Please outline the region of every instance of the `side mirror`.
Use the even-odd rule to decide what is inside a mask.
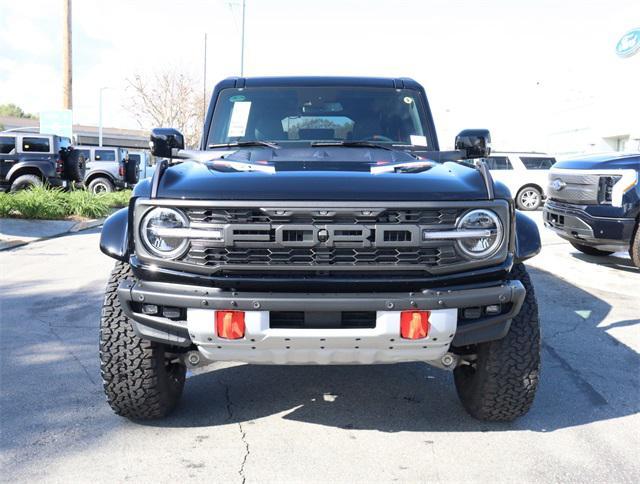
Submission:
[[[149,145],[153,156],[168,158],[173,158],[173,149],[184,149],[184,137],[178,130],[171,128],[154,128],[151,132]]]
[[[455,139],[455,150],[465,150],[467,159],[482,158],[489,156],[491,149],[491,139],[489,130],[483,129],[468,129],[460,132]]]

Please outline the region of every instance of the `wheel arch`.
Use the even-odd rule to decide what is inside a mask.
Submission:
[[[129,225],[129,208],[125,207],[117,211],[108,217],[105,221],[101,232],[100,243],[100,248],[102,252],[108,256],[120,261],[127,262],[131,251],[131,243]]]
[[[8,172],[6,177],[11,185],[19,176],[26,175],[34,175],[41,179],[43,182],[46,181],[46,177],[40,168],[40,167],[34,164],[23,163],[15,166]]]
[[[515,263],[522,262],[535,256],[541,251],[541,240],[539,230],[535,221],[525,214],[517,210],[515,213],[516,220],[515,229]]]
[[[114,176],[110,173],[106,171],[92,171],[91,173],[86,176],[84,181],[85,185],[87,185],[97,178],[105,178],[110,179],[111,183],[115,185],[115,180]]]

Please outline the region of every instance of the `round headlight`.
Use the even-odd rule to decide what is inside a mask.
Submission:
[[[171,229],[179,229],[188,227],[188,218],[181,212],[171,208],[159,207],[151,210],[143,217],[140,227],[140,235],[146,249],[154,255],[164,258],[175,258],[181,255],[185,250],[188,244],[188,240],[182,237],[178,237],[170,235]]]
[[[503,229],[502,224],[498,216],[492,210],[478,209],[465,213],[458,222],[457,227],[460,231],[470,230],[482,232],[482,236],[474,237],[463,237],[459,239],[457,243],[460,250],[466,255],[472,258],[485,258],[495,253],[502,243],[503,237]]]

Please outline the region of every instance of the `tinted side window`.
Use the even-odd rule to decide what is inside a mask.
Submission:
[[[549,157],[519,157],[527,169],[534,170],[547,170],[551,168],[556,162],[555,158]]]
[[[0,137],[0,153],[3,154],[11,154],[15,149],[15,138],[13,137]]]
[[[494,156],[485,159],[486,164],[490,170],[509,170],[513,169],[513,168],[507,156]]]
[[[33,137],[24,137],[22,141],[22,150],[25,152],[41,152],[48,153],[50,150],[50,144],[48,138]]]
[[[115,161],[115,151],[113,150],[98,150],[96,149],[94,153],[95,153],[95,160],[98,161]]]
[[[62,137],[60,138],[59,139],[59,148],[61,149],[65,149],[70,147],[71,146],[71,142],[69,138]]]
[[[82,153],[87,161],[90,160],[90,150],[86,149],[77,149],[78,152]]]
[[[138,163],[140,162],[140,155],[138,154],[129,154],[128,158],[130,159],[128,160]]]

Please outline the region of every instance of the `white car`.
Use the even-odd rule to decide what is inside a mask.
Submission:
[[[556,160],[553,156],[539,153],[492,152],[485,160],[494,180],[502,182],[509,188],[518,208],[522,210],[537,210],[542,204],[546,196],[545,189],[547,185],[549,169],[555,164]]]

